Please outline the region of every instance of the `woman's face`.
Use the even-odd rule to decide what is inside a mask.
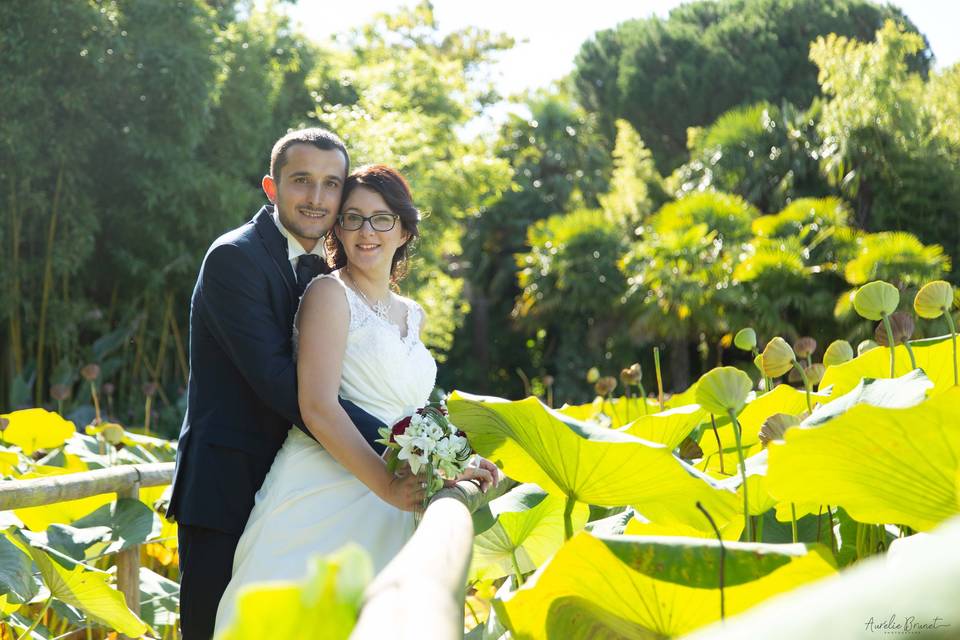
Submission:
[[[409,236],[404,230],[398,217],[394,218],[393,228],[388,231],[378,231],[373,228],[373,223],[382,228],[388,217],[394,215],[382,197],[377,191],[360,185],[351,191],[341,210],[341,215],[344,223],[339,222],[333,229],[344,248],[349,265],[368,270],[385,268],[388,273],[396,250],[406,242]],[[343,228],[356,226],[361,218],[374,218],[374,220],[363,220],[359,229],[351,230]]]

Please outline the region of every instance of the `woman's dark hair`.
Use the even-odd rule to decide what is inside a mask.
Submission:
[[[411,245],[419,236],[418,224],[420,219],[420,213],[414,204],[408,183],[398,171],[385,165],[365,165],[347,177],[342,193],[341,210],[355,189],[363,187],[373,190],[381,196],[392,213],[399,215],[399,223],[408,236],[407,241],[395,251],[391,264],[391,281],[395,283],[403,278],[407,270],[407,261]],[[331,230],[326,239],[327,260],[332,269],[343,268],[347,263],[346,253],[340,241]]]

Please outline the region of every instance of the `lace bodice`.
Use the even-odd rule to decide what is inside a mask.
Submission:
[[[380,317],[335,273],[316,277],[309,286],[319,278],[330,278],[338,282],[348,301],[350,317],[346,349],[342,366],[340,396],[356,404],[385,423],[391,424],[409,410],[425,404],[435,384],[437,370],[435,361],[420,339],[420,330],[424,315],[422,308],[415,302],[407,298],[398,298],[406,309],[406,335],[401,335],[400,327]],[[299,344],[298,311],[293,328],[293,350],[296,357]]]

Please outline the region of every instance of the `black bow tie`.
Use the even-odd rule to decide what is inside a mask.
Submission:
[[[295,270],[298,290],[298,295],[302,296],[306,287],[311,280],[325,271],[323,262],[319,256],[314,254],[304,254],[299,257],[297,261],[297,265]]]

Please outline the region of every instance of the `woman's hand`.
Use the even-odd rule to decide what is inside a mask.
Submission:
[[[498,468],[491,462],[477,455],[477,466],[470,466],[454,479],[445,481],[445,486],[452,486],[461,481],[469,481],[474,480],[478,481],[481,491],[485,492],[492,486],[496,486],[500,479],[500,474]]]
[[[414,475],[407,464],[401,464],[393,474],[381,498],[395,507],[403,511],[422,511],[426,494],[426,477]]]

